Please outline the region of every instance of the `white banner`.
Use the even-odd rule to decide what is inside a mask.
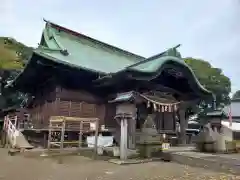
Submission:
[[[98,147],[108,147],[113,146],[113,136],[98,136]],[[94,147],[95,141],[95,136],[87,136],[87,141],[88,147]]]

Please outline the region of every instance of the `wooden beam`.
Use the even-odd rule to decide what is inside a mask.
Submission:
[[[63,116],[51,116],[50,118],[50,122],[60,122],[67,121],[65,122],[69,121],[76,122],[82,122],[80,121],[85,122],[92,122],[99,121],[99,119],[94,117],[90,118],[73,117]]]

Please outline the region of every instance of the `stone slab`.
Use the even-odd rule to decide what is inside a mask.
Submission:
[[[120,165],[125,165],[136,164],[149,163],[147,162],[159,161],[163,159],[161,158],[152,158],[150,159],[130,159],[124,160],[116,159],[112,159],[108,160],[108,162]]]
[[[171,160],[178,163],[191,166],[194,167],[198,167],[210,169],[216,171],[229,173],[237,175],[240,175],[240,157],[239,159],[235,158],[232,158],[232,155],[226,155],[222,156],[217,154],[210,154],[206,153],[194,152],[188,151],[190,152],[166,152],[164,153],[169,153],[171,156]]]

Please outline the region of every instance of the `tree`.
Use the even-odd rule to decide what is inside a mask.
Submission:
[[[202,85],[216,96],[216,106],[218,107],[223,106],[227,104],[229,104],[230,100],[229,93],[230,95],[231,89],[231,82],[229,78],[223,74],[222,70],[218,68],[213,67],[210,63],[204,60],[190,57],[186,57],[188,58],[183,58],[184,60],[190,67],[193,71],[201,84]],[[177,49],[180,45],[180,44],[164,52],[163,55],[169,55],[174,56],[180,58],[182,58],[181,54],[180,53]],[[205,109],[211,105],[212,107],[212,100],[211,102],[201,101],[199,105]]]
[[[24,66],[25,63],[27,58],[31,55],[32,49],[22,44],[11,38],[0,37],[0,109],[15,105],[15,104],[19,104],[22,100],[22,95],[18,92],[14,92],[7,91],[3,88],[7,83],[9,80],[13,80],[18,74]]]
[[[216,68],[212,67],[210,63],[206,61],[200,59],[188,58],[184,58],[184,60],[191,68],[200,82],[205,88],[209,90],[215,95],[216,99],[216,106],[219,107],[224,104],[228,104],[230,99],[229,96],[230,91],[231,93],[231,84],[230,79],[223,74],[221,69]],[[205,124],[207,122],[203,122],[205,118],[201,118],[207,115],[206,114],[206,113],[213,110],[212,105],[212,101],[210,102],[205,101],[207,100],[201,100],[199,104],[195,105],[193,105],[186,110],[184,115],[179,113],[180,121],[181,122],[185,122],[182,127],[181,133],[179,138],[181,143],[184,144],[186,143],[186,134],[185,129],[186,129],[188,125],[189,115],[193,113],[193,111],[198,114],[198,120],[199,120],[201,124]]]
[[[233,94],[232,99],[240,99],[240,90],[237,91]]]
[[[207,89],[214,93],[216,97],[216,106],[219,107],[230,103],[230,99],[229,95],[231,91],[231,82],[229,78],[223,74],[222,70],[218,68],[214,68],[209,62],[199,59],[189,58],[184,58],[184,61],[191,67],[201,84]],[[207,107],[209,103],[203,102],[201,103],[206,107]]]

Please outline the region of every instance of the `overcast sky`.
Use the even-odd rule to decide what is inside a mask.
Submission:
[[[183,56],[190,56],[203,59],[208,61],[214,66],[223,69],[225,75],[231,78],[232,84],[232,92],[240,88],[240,48],[240,0],[137,0],[53,0],[42,0],[38,1],[28,0],[0,0],[0,36],[10,36],[28,45],[36,47],[39,42],[44,25],[43,18],[90,36],[146,57],[151,56],[178,44],[182,44],[180,51]]]

